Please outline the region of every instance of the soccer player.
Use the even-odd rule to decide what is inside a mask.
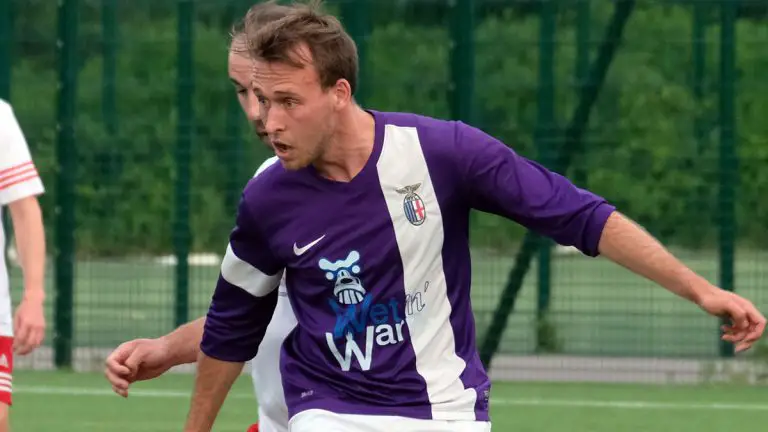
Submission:
[[[205,318],[203,317],[182,326],[170,333],[157,339],[138,339],[126,342],[114,350],[106,360],[105,374],[117,394],[127,398],[131,382],[155,378],[176,365],[195,362],[198,356]],[[279,297],[275,311],[265,318],[272,320],[260,345],[259,351],[251,363],[251,373],[258,406],[259,425],[252,425],[248,432],[288,432],[288,416],[283,394],[279,368],[279,350],[284,338],[297,324],[285,291],[285,285],[281,282],[279,288]],[[247,56],[244,43],[244,36],[237,28],[234,33],[228,58],[229,77],[235,88],[242,108],[258,136],[268,145],[268,141],[260,115],[258,101],[251,88],[251,62]],[[250,8],[246,16],[251,24],[275,20],[291,10],[286,7],[269,2],[258,4]],[[262,164],[256,175],[275,162],[278,158],[272,157]]]
[[[713,286],[679,262],[660,244],[601,197],[578,188],[563,177],[519,155],[498,140],[467,124],[405,113],[389,113],[363,109],[352,99],[357,83],[358,60],[355,44],[335,17],[322,13],[316,5],[294,5],[289,16],[263,26],[246,26],[248,52],[253,60],[253,87],[259,99],[267,133],[280,161],[267,168],[246,185],[205,323],[195,385],[185,432],[210,431],[223,401],[245,362],[256,355],[279,296],[275,287],[283,275],[298,324],[284,341],[279,362],[292,431],[490,431],[489,406],[490,382],[477,353],[470,295],[469,210],[474,209],[503,215],[564,245],[573,245],[590,257],[602,255],[696,304],[710,314],[732,319],[722,338],[735,342],[738,351],[749,348],[764,332],[765,319],[748,300]]]
[[[42,343],[45,335],[44,301],[45,239],[41,210],[36,197],[45,191],[33,161],[24,136],[10,104],[0,98],[0,212],[5,205],[9,208],[14,230],[19,257],[24,279],[24,296],[13,317],[8,276],[4,256],[0,261],[0,432],[9,431],[9,407],[12,403],[12,375],[14,354],[27,355]],[[0,223],[0,250],[5,250],[5,236]]]

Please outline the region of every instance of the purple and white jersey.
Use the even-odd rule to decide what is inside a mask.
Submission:
[[[499,141],[466,124],[401,113],[370,112],[375,118],[374,152],[363,169],[350,183],[337,182],[321,177],[312,167],[288,172],[278,163],[266,169],[246,186],[207,320],[201,347],[208,356],[227,361],[247,361],[255,355],[276,304],[278,282],[285,271],[288,294],[299,324],[283,343],[280,368],[289,416],[314,407],[347,414],[392,415],[426,419],[488,421],[490,382],[477,353],[474,322],[470,299],[471,269],[468,233],[471,208],[502,215],[565,245],[573,245],[587,255],[596,256],[601,232],[614,207],[598,196],[573,186],[568,180],[519,155]]]

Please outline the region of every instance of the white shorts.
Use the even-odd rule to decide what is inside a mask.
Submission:
[[[258,431],[261,432],[289,432],[286,419],[281,416],[280,418],[275,418],[267,412],[260,408],[259,409],[258,422],[259,426]]]
[[[339,414],[317,409],[310,409],[294,416],[289,423],[289,432],[437,432],[491,432],[491,422],[460,420],[424,420],[393,416],[378,416]]]

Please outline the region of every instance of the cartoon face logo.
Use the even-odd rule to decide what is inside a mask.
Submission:
[[[333,296],[328,295],[327,303],[335,319],[332,327],[328,327],[325,332],[325,338],[329,351],[338,363],[341,370],[345,372],[352,370],[353,364],[357,362],[356,370],[367,371],[371,369],[375,351],[391,345],[396,345],[405,342],[408,336],[402,300],[395,296],[389,296],[384,293],[379,293],[380,298],[374,298],[373,292],[367,292],[358,276],[361,272],[360,255],[357,251],[350,251],[345,259],[332,262],[325,258],[318,260],[318,265],[325,273],[325,278],[333,283]],[[421,307],[421,298],[411,301],[415,308]],[[375,284],[375,280],[369,279],[367,282]],[[375,285],[368,288],[376,292]]]
[[[353,275],[359,274],[361,269],[358,263],[361,255],[356,251],[351,251],[345,260],[338,260],[332,263],[328,260],[324,258],[320,260],[318,264],[320,268],[325,271],[326,280],[335,281],[334,295],[339,303],[345,305],[354,305],[362,302],[366,294],[366,292],[359,278]]]
[[[426,219],[426,208],[422,199],[416,192],[421,185],[421,183],[407,186],[396,190],[399,194],[405,194],[403,202],[403,207],[404,213],[407,219],[412,225],[417,226],[422,225]]]

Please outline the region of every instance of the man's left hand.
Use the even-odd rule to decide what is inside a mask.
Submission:
[[[762,337],[766,326],[766,319],[749,300],[731,292],[720,289],[714,289],[701,296],[697,304],[709,314],[729,320],[730,324],[722,325],[723,334],[721,339],[735,344],[735,351],[739,352],[747,350],[758,340]]]
[[[43,303],[42,299],[34,298],[24,298],[16,311],[14,319],[14,352],[23,355],[29,354],[41,344],[45,336],[45,319],[43,309]]]

